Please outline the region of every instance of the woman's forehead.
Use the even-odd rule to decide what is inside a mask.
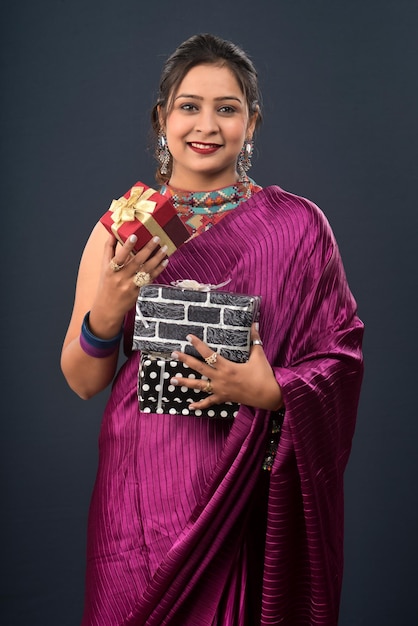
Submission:
[[[238,96],[242,99],[243,93],[238,81],[233,71],[227,65],[209,64],[197,65],[191,68],[185,75],[175,90],[174,96],[175,98],[182,94],[189,95],[203,95],[207,96],[211,94],[215,97],[225,97],[229,95]]]

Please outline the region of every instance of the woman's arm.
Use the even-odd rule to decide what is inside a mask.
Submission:
[[[120,332],[125,315],[135,304],[138,294],[138,288],[132,279],[139,270],[148,272],[154,280],[163,270],[167,263],[165,247],[159,249],[155,255],[150,257],[159,244],[158,238],[154,238],[136,254],[132,254],[136,239],[128,240],[123,246],[98,223],[93,230],[84,250],[79,268],[73,312],[64,342],[61,357],[61,368],[70,387],[83,399],[88,399],[104,389],[114,379],[118,358],[118,348],[109,356],[102,358],[89,356],[80,346],[80,332],[84,317],[89,312],[89,329],[97,338],[106,340],[116,336]],[[124,268],[117,272],[111,269],[109,262],[113,259]]]

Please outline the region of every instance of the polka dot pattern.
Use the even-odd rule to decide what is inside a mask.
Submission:
[[[170,379],[176,376],[193,380],[198,379],[199,375],[182,363],[142,353],[141,355],[138,379],[138,394],[140,410],[145,413],[151,413],[190,416],[204,418],[231,419],[235,417],[240,406],[235,403],[226,403],[213,405],[208,409],[196,410],[189,410],[189,404],[207,398],[207,394],[198,389],[192,389],[185,385],[170,385]]]

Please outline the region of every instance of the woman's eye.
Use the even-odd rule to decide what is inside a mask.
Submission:
[[[181,105],[181,109],[185,111],[193,111],[197,110],[197,109],[196,105],[188,103],[186,103]]]
[[[220,107],[219,112],[222,113],[230,114],[235,112],[235,108],[231,106],[227,105]]]

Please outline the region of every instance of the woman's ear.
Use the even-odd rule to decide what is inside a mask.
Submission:
[[[247,128],[246,139],[248,140],[252,140],[253,135],[255,131],[256,126],[258,117],[258,111],[255,111],[249,118],[248,125],[247,123]]]

